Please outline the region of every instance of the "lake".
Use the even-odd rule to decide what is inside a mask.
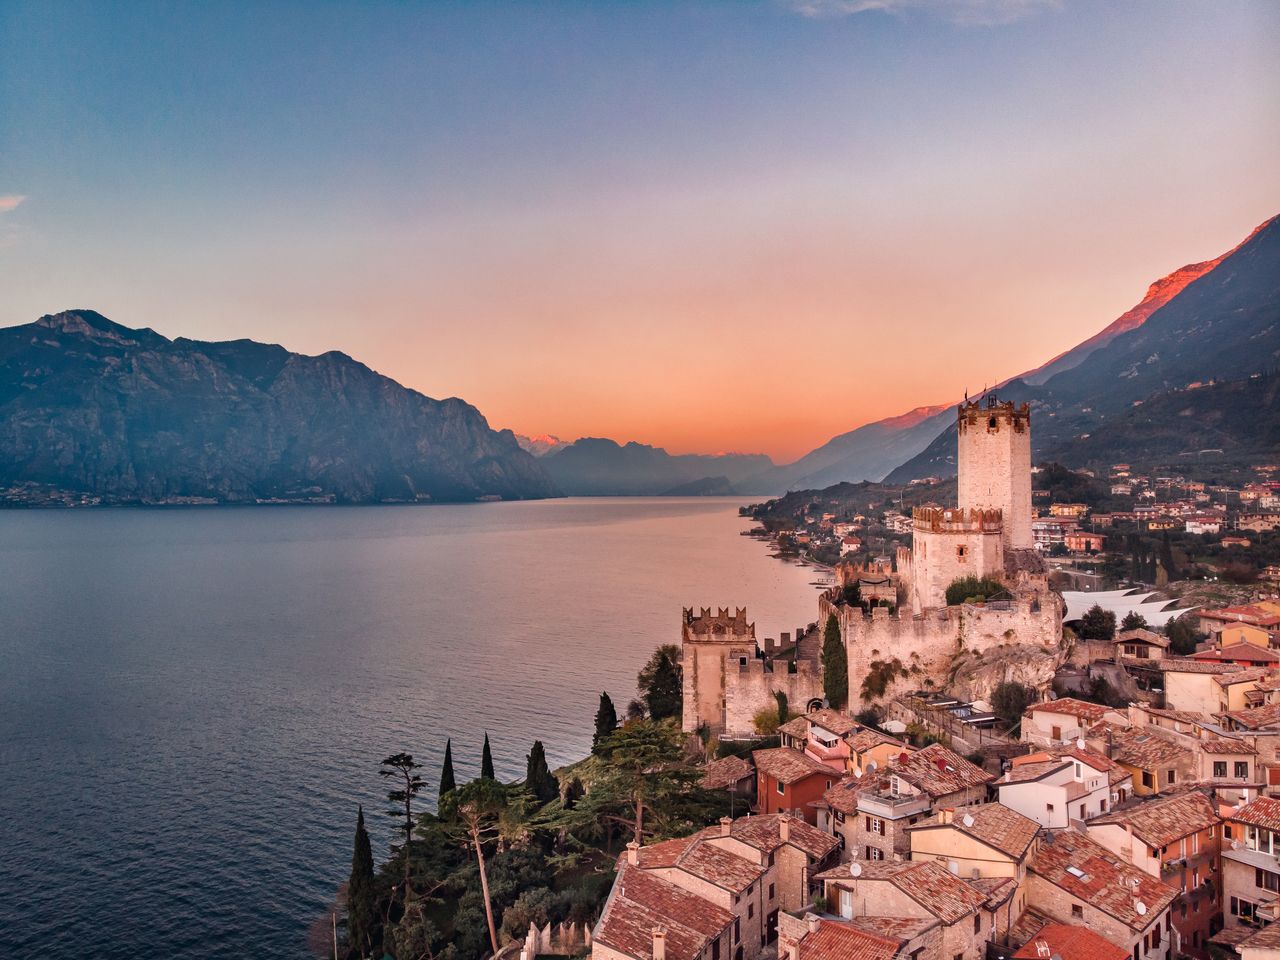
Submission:
[[[737,499],[588,499],[447,506],[0,511],[0,957],[307,957],[306,928],[325,911],[349,869],[356,804],[366,805],[378,860],[392,837],[377,763],[402,749],[423,761],[432,798],[446,738],[452,737],[459,781],[478,772],[483,734],[489,732],[500,778],[520,779],[531,740],[543,739],[552,767],[586,755],[600,690],[608,690],[621,712],[635,693],[635,673],[659,643],[678,642],[681,606],[746,606],[761,638],[794,629],[816,617],[815,571],[769,558],[766,545],[743,536]]]

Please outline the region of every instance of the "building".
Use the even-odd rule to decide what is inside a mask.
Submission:
[[[839,777],[849,771],[851,751],[848,739],[863,730],[862,726],[846,714],[826,707],[796,716],[778,729],[782,746],[800,750],[832,769]]]
[[[1197,756],[1191,744],[1184,738],[1156,727],[1146,726],[1125,731],[1123,735],[1112,740],[1109,746],[1111,759],[1130,772],[1133,779],[1133,792],[1135,796],[1152,796],[1177,790],[1194,781],[1198,767]]]
[[[1134,960],[1166,960],[1173,956],[1171,907],[1177,891],[1119,858],[1093,840],[1073,830],[1047,833],[1029,864],[1027,886],[1028,903],[1038,913],[1060,923],[1087,926],[1109,942],[1123,946]]]
[[[1127,950],[1112,943],[1086,927],[1057,923],[1046,923],[1023,946],[1013,953],[1013,960],[1050,960],[1055,957],[1061,960],[1129,960],[1129,954]]]
[[[600,919],[593,931],[591,951],[592,960],[725,960],[734,956],[733,916],[728,910],[663,879],[624,863],[620,868]]]
[[[1074,820],[1083,822],[1105,813],[1121,799],[1120,789],[1113,788],[1108,767],[1115,769],[1117,765],[1084,750],[1073,750],[1062,755],[1036,754],[1020,758],[995,785],[1000,803],[1046,828],[1065,828]]]
[[[896,935],[890,936],[864,929],[852,923],[825,918],[810,913],[801,918],[782,914],[778,942],[778,955],[781,960],[893,960],[914,956],[908,950],[911,939]]]
[[[1024,881],[1028,859],[1034,852],[1040,827],[1037,822],[999,803],[986,803],[957,809],[941,808],[933,818],[906,829],[910,839],[910,860],[934,862],[954,875],[967,879],[1013,879],[1020,889]]]
[[[1277,901],[1280,886],[1280,801],[1270,797],[1260,797],[1226,814],[1221,850],[1224,917],[1227,928],[1270,924],[1280,918],[1280,905]]]
[[[711,761],[702,768],[702,775],[699,782],[702,789],[727,792],[735,802],[740,801],[745,812],[755,802],[756,772],[753,765],[743,758],[731,755]]]
[[[1069,552],[1078,554],[1089,553],[1098,553],[1103,551],[1105,544],[1105,536],[1100,534],[1077,531],[1065,532],[1063,540],[1064,545]]]
[[[1067,697],[1035,704],[1025,710],[1021,726],[1021,739],[1025,742],[1046,746],[1052,746],[1080,738],[1089,727],[1101,721],[1109,715],[1116,715],[1112,709],[1101,705]]]
[[[831,767],[801,751],[784,747],[753,751],[752,757],[757,776],[756,792],[758,811],[763,814],[788,813],[801,817],[811,824],[816,822],[816,812],[813,806],[840,776]]]
[[[1143,660],[1163,658],[1171,642],[1166,636],[1144,628],[1119,631],[1112,641],[1116,657],[1129,657]]]
[[[1202,794],[1195,791],[1149,801],[1132,808],[1114,811],[1089,822],[1086,834],[1122,859],[1180,891],[1171,908],[1179,951],[1192,957],[1207,958],[1209,940],[1221,926],[1220,839],[1220,819],[1212,803]]]

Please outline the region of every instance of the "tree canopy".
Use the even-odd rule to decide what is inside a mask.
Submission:
[[[1096,604],[1087,610],[1081,618],[1078,632],[1081,639],[1088,640],[1110,641],[1114,639],[1116,628],[1116,616],[1114,612],[1106,610]]]
[[[838,621],[834,614],[829,614],[824,630],[824,637],[821,655],[824,693],[831,708],[842,709],[848,704],[848,664],[847,653],[841,635]]]

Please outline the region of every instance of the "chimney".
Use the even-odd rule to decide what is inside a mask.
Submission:
[[[627,844],[627,860],[629,864],[633,866],[638,865],[638,858],[639,844],[633,840]]]
[[[653,930],[652,937],[652,960],[665,960],[665,938],[666,936],[664,928],[658,927]]]
[[[720,818],[720,835],[723,837],[727,837],[731,835],[732,819],[727,816]]]
[[[812,913],[807,913],[805,916],[805,921],[807,925],[807,932],[812,934],[818,932],[820,921],[818,916]]]
[[[789,842],[790,836],[790,816],[786,814],[782,814],[779,818],[779,835],[780,841],[784,843]]]

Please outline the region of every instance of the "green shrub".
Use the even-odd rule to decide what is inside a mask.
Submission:
[[[982,602],[995,595],[1006,592],[1004,584],[997,579],[990,577],[983,577],[967,576],[956,579],[946,589],[946,602],[947,606],[956,605],[968,602]]]

